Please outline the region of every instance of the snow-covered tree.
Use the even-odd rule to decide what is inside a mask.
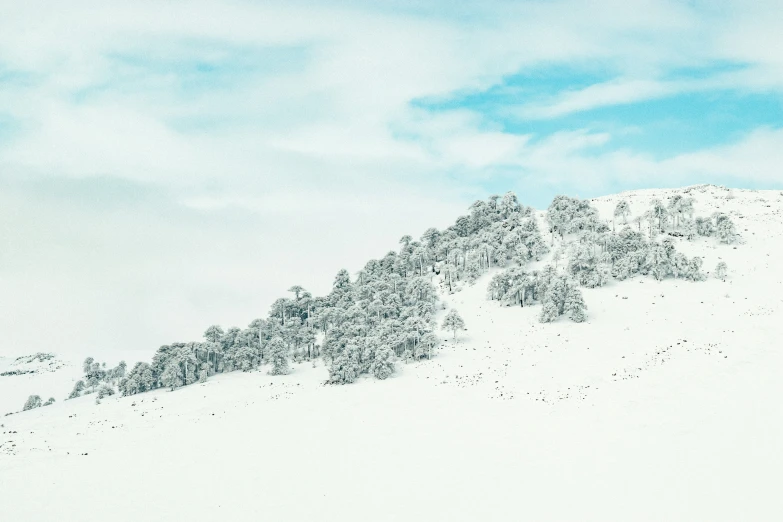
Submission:
[[[716,278],[720,279],[723,281],[725,281],[727,274],[728,269],[725,261],[720,261],[716,266],[714,274]]]
[[[650,249],[648,255],[647,262],[650,268],[650,272],[656,280],[661,281],[671,272],[671,268],[670,259],[665,248],[661,245],[654,245]]]
[[[370,370],[375,377],[382,380],[387,378],[393,374],[395,370],[394,359],[394,352],[390,347],[383,345],[375,351]]]
[[[539,316],[539,322],[547,323],[556,321],[560,316],[565,315],[575,322],[582,322],[586,320],[586,307],[581,293],[575,281],[564,275],[558,275],[550,268],[538,275],[542,309]]]
[[[559,234],[562,238],[565,234],[586,230],[599,231],[605,227],[599,219],[597,210],[587,201],[577,199],[562,195],[557,195],[547,209],[546,220],[550,228],[550,232]]]
[[[690,220],[686,222],[684,229],[684,234],[687,240],[692,241],[699,235],[698,226],[695,220]]]
[[[695,222],[696,227],[698,235],[703,236],[712,236],[715,231],[714,226],[711,219],[708,218],[696,217]]]
[[[465,328],[465,324],[464,321],[459,314],[456,309],[451,309],[447,314],[443,321],[442,328],[453,333],[453,338],[456,342],[456,332]]]
[[[112,371],[112,377],[117,381],[121,380],[125,376],[127,369],[127,365],[125,361],[120,361],[116,367]]]
[[[687,270],[685,274],[685,278],[691,281],[703,281],[706,277],[701,270],[703,263],[702,258],[698,257],[694,257],[689,261]]]
[[[204,332],[203,336],[207,341],[215,343],[219,343],[221,339],[225,333],[222,328],[218,325],[212,325]]]
[[[275,337],[267,344],[267,358],[271,365],[271,369],[269,370],[269,374],[274,375],[284,375],[288,373],[289,369],[288,363],[289,351],[287,346],[281,337]]]
[[[601,255],[597,253],[594,245],[587,242],[574,243],[571,249],[567,270],[581,285],[589,288],[593,288],[605,285],[608,281],[610,276],[610,268]]]
[[[166,387],[169,387],[173,391],[177,388],[183,386],[182,373],[179,364],[175,361],[171,361],[165,368],[160,377],[161,384]]]
[[[620,200],[617,204],[614,210],[614,218],[623,218],[623,224],[627,224],[627,220],[630,215],[630,206],[626,200]]]
[[[347,344],[343,349],[332,358],[329,370],[329,382],[335,384],[348,384],[354,382],[358,377],[361,370],[360,366],[361,348],[357,343],[352,342]]]
[[[563,313],[573,321],[579,323],[584,322],[587,318],[587,308],[583,299],[581,291],[574,285],[568,285],[566,288],[564,307]]]
[[[661,200],[656,198],[651,201],[650,218],[654,230],[662,232],[665,228],[665,225],[668,214],[666,207]]]
[[[109,384],[103,384],[98,390],[97,394],[97,398],[99,399],[103,399],[105,397],[109,396],[114,395],[115,392],[113,387],[108,385]]]
[[[40,407],[42,406],[42,398],[38,395],[30,395],[25,403],[23,407],[23,411],[25,411]]]
[[[127,376],[120,381],[120,390],[123,396],[131,395],[148,391],[156,388],[156,381],[152,366],[148,363],[142,362],[138,362]]]
[[[718,213],[715,217],[715,233],[720,242],[729,244],[734,242],[736,236],[736,232],[734,224],[727,214]]]
[[[85,389],[85,385],[84,381],[80,380],[76,382],[72,391],[68,397],[68,399],[71,399],[79,397],[84,390]]]

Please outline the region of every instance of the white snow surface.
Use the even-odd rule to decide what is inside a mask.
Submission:
[[[732,191],[710,186],[690,189],[699,216],[718,210],[731,214],[742,237],[738,245],[719,245],[713,237],[677,245],[685,254],[704,256],[707,271],[723,259],[729,266],[729,279],[695,283],[639,277],[584,292],[589,322],[538,324],[539,307],[506,307],[485,298],[489,274],[457,294],[441,296],[447,307],[457,308],[469,329],[443,345],[432,360],[398,365],[398,373],[384,382],[368,378],[347,386],[326,386],[323,365],[295,364],[291,375],[272,377],[262,371],[219,375],[202,384],[126,397],[109,397],[96,406],[94,395],[64,402],[74,377],[67,375],[54,405],[0,418],[0,519],[12,521],[310,521],[517,521],[521,520],[628,521],[783,521],[783,359],[780,341],[783,336],[783,195],[776,191]],[[619,196],[629,199],[634,216],[646,208],[650,199],[689,189],[636,191],[592,201],[608,220]],[[0,386],[17,378],[1,377]]]
[[[31,395],[40,395],[45,402],[50,396],[59,401],[68,395],[67,391],[80,376],[81,367],[60,359],[52,354],[44,353],[13,357],[0,357],[0,374],[7,373],[0,376],[0,415],[20,410],[27,398]],[[15,375],[11,372],[20,372]],[[46,357],[52,355],[51,359]]]

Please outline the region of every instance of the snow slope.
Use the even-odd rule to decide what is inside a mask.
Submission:
[[[49,397],[54,397],[57,401],[62,400],[68,394],[67,389],[72,387],[74,382],[80,377],[81,368],[52,354],[33,354],[33,355],[14,357],[0,357],[0,415],[20,410],[27,398],[31,395],[40,395],[45,402]]]
[[[61,403],[69,389],[62,389],[55,405],[2,418],[0,432],[0,512],[3,520],[35,521],[308,520],[635,520],[782,520],[783,419],[780,348],[783,276],[777,266],[783,258],[783,194],[771,191],[732,191],[706,187],[691,189],[699,216],[719,210],[730,213],[743,237],[736,248],[708,239],[677,245],[688,255],[704,255],[706,271],[723,259],[730,268],[726,283],[712,278],[700,283],[638,278],[583,292],[590,316],[587,323],[538,324],[538,308],[503,307],[484,298],[491,273],[456,294],[443,296],[446,306],[458,308],[469,329],[442,347],[434,360],[398,366],[400,371],[388,381],[365,379],[349,386],[324,386],[326,369],[300,363],[289,376],[271,377],[262,372],[225,374],[174,392],[160,391],[125,398],[111,397],[96,406],[93,395]],[[666,198],[679,189],[624,193],[636,215],[655,197]],[[593,200],[607,220],[619,196]]]

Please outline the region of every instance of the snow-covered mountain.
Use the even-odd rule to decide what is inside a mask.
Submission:
[[[431,277],[441,296],[434,319],[439,325],[449,310],[458,310],[467,328],[453,339],[449,332],[430,360],[397,361],[397,371],[386,380],[362,378],[346,386],[325,385],[329,375],[323,361],[292,363],[289,375],[271,377],[266,370],[218,374],[203,383],[96,401],[93,394],[65,401],[79,368],[0,377],[2,398],[24,378],[26,395],[45,375],[58,375],[62,384],[55,404],[1,418],[0,437],[0,510],[3,519],[39,521],[158,520],[624,520],[783,520],[783,501],[778,493],[783,462],[783,356],[779,347],[783,332],[783,276],[777,268],[783,256],[783,193],[703,186],[672,190],[641,190],[591,200],[604,221],[611,224],[617,202],[627,200],[632,216],[641,215],[656,198],[665,201],[675,195],[691,196],[698,214],[726,213],[734,221],[739,240],[729,245],[705,236],[692,241],[672,234],[678,251],[704,259],[705,282],[637,276],[582,290],[588,321],[539,323],[540,306],[509,306],[487,298],[489,281],[502,269],[492,268],[471,284],[461,283],[453,294],[445,290],[445,272]],[[552,264],[556,247],[530,268]],[[710,272],[722,261],[728,268],[725,280]],[[12,409],[19,410],[25,398],[16,393]],[[543,212],[535,216],[545,231]]]

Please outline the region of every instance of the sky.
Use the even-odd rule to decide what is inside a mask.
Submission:
[[[339,269],[359,270],[367,260],[385,255],[405,233],[418,237],[427,227],[446,227],[476,199],[513,190],[523,203],[543,209],[555,194],[590,197],[636,188],[681,186],[707,182],[743,188],[783,188],[783,5],[778,1],[645,1],[641,0],[473,2],[457,1],[220,1],[49,2],[0,0],[0,305],[0,356],[52,351],[75,356],[126,353],[145,357],[163,343],[198,339],[209,324],[245,326],[296,283],[324,295]]]

